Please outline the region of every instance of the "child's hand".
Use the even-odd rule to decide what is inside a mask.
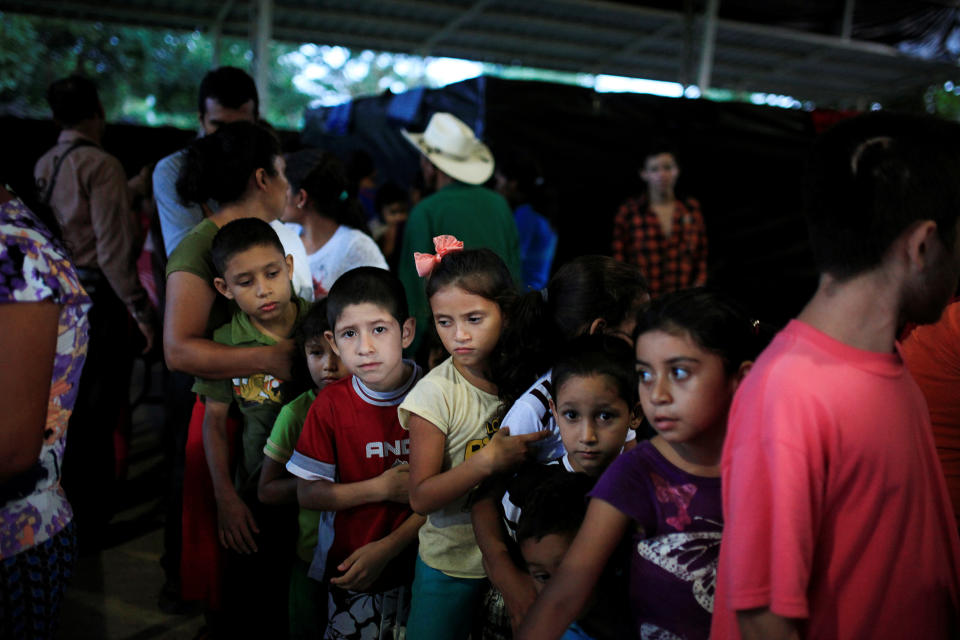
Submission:
[[[405,464],[400,464],[389,469],[378,476],[381,483],[382,501],[388,501],[401,503],[405,504],[409,502],[409,465]]]
[[[258,550],[253,535],[260,532],[251,512],[247,506],[235,493],[232,497],[217,500],[219,538],[222,545],[239,553],[248,554],[254,553]]]
[[[489,474],[493,475],[507,471],[520,464],[525,460],[529,451],[529,445],[539,441],[551,434],[548,430],[543,430],[529,434],[523,434],[515,436],[510,436],[509,427],[504,426],[499,429],[489,442],[479,453],[486,457]]]
[[[331,578],[330,583],[342,589],[354,591],[363,591],[367,589],[374,583],[393,556],[389,547],[382,540],[372,542],[357,549],[337,567],[338,571],[345,572],[342,576]]]
[[[501,591],[510,621],[513,633],[516,634],[527,612],[536,599],[537,594],[532,577],[527,572],[514,569],[508,574],[503,574],[497,586]]]

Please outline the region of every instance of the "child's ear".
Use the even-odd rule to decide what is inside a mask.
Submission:
[[[405,349],[410,346],[415,336],[416,330],[416,319],[413,317],[409,317],[404,322],[401,328],[402,334],[402,347]]]
[[[559,418],[557,410],[554,402],[551,397],[548,401],[549,409],[556,423],[559,423]]]
[[[257,168],[254,173],[253,178],[255,182],[257,187],[262,190],[265,190],[267,186],[267,171],[263,168]]]
[[[744,361],[733,375],[732,382],[732,390],[735,391],[751,369],[754,363],[753,361]]]
[[[328,330],[324,331],[323,335],[330,347],[339,359],[340,353],[336,343],[334,333]]]
[[[304,188],[300,188],[296,193],[294,197],[294,203],[298,209],[304,208],[308,200],[308,195]]]
[[[285,262],[287,266],[288,270],[288,274],[290,281],[293,281],[294,273],[294,259],[291,253],[285,256]]]
[[[630,429],[637,430],[642,425],[645,418],[642,407],[642,404],[638,401],[634,406],[631,411]]]
[[[217,291],[228,299],[232,300],[234,297],[227,286],[225,280],[219,276],[214,279],[214,284]]]
[[[916,224],[906,232],[904,246],[910,263],[916,271],[923,272],[931,260],[930,253],[937,236],[937,224],[931,220],[925,220]]]
[[[606,326],[606,322],[604,318],[596,317],[590,324],[588,329],[586,333],[588,335],[593,335],[602,332]]]

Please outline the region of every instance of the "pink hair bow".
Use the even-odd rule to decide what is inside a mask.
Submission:
[[[463,250],[464,246],[463,242],[458,240],[453,235],[441,235],[433,238],[436,254],[414,252],[414,259],[417,272],[420,277],[427,277],[446,254],[453,252]]]

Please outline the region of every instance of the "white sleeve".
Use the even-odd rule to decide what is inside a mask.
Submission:
[[[350,266],[343,271],[363,266],[368,266],[380,268],[385,270],[389,269],[388,265],[382,253],[374,240],[362,232],[358,232],[352,241],[346,255],[346,259]]]
[[[511,435],[517,435],[534,433],[542,429],[542,421],[544,414],[539,411],[528,402],[525,401],[525,396],[521,396],[513,405],[506,414],[501,422],[501,426],[509,427]]]
[[[565,452],[559,430],[549,409],[545,407],[531,394],[533,387],[517,400],[501,421],[501,426],[509,427],[511,435],[528,434],[543,430],[550,430],[550,435],[533,445],[534,456],[537,462],[544,463],[562,456]]]
[[[294,266],[293,283],[294,289],[298,296],[308,301],[313,301],[314,297],[313,282],[306,250],[300,237],[294,230],[279,220],[274,220],[270,224],[277,234],[284,248],[285,253],[293,257]]]

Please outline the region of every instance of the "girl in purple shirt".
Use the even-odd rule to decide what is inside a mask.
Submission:
[[[751,322],[731,301],[701,288],[672,293],[655,301],[640,315],[636,331],[636,350],[640,400],[645,416],[659,435],[617,458],[601,477],[593,491],[584,523],[559,567],[520,628],[519,639],[559,638],[584,607],[614,550],[628,531],[632,535],[629,598],[638,638],[708,638],[722,522],[719,466],[728,412],[735,390],[763,346],[756,322]]]

